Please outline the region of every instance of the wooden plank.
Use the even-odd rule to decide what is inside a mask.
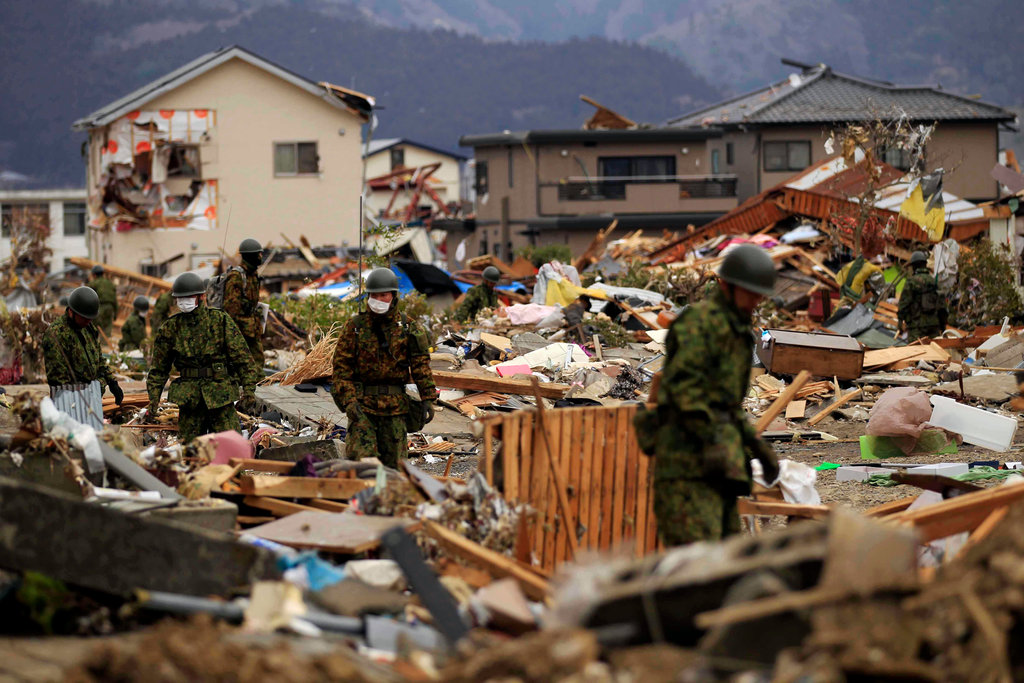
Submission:
[[[786,408],[785,415],[786,419],[799,419],[804,418],[807,401],[805,400],[793,400]]]
[[[324,498],[338,500],[348,500],[364,489],[372,487],[374,482],[356,479],[298,477],[255,475],[243,475],[240,480],[241,491],[248,495],[287,498]]]
[[[917,500],[918,496],[911,496],[879,505],[868,509],[863,514],[868,517],[883,517],[903,511],[908,508]]]
[[[518,421],[507,417],[502,420],[502,452],[504,476],[504,494],[506,499],[510,501],[518,501],[520,496],[519,480],[520,472],[520,453],[519,449],[520,441],[518,430]]]
[[[286,474],[294,469],[297,463],[293,462],[268,460],[263,460],[252,458],[229,458],[229,464],[233,466],[241,466],[242,470],[254,471],[277,474]]]
[[[534,454],[532,448],[533,424],[532,426],[533,416],[530,411],[519,411],[515,416],[518,420],[518,428],[520,436],[520,453],[521,467],[520,482],[521,500],[532,504],[533,498],[532,477],[534,465]],[[537,523],[531,526],[535,533],[532,542],[537,534]]]
[[[72,264],[84,270],[89,270],[95,265],[102,265],[106,274],[129,280],[143,287],[152,287],[162,292],[170,291],[172,283],[162,279],[148,276],[121,268],[110,264],[103,264],[86,258],[78,257],[71,257],[69,260]]]
[[[592,474],[590,490],[591,504],[589,531],[589,548],[596,551],[600,546],[600,531],[601,527],[603,494],[602,490],[604,479],[605,460],[603,456],[607,448],[603,417],[604,408],[590,408],[592,419],[591,428],[594,440],[592,451]]]
[[[825,519],[831,512],[830,508],[823,505],[803,505],[783,502],[755,501],[745,498],[739,498],[736,504],[740,515],[761,515],[765,516],[778,515],[814,519]]]
[[[929,348],[926,346],[916,346],[894,347],[884,349],[870,350],[864,352],[864,369],[883,367],[902,360],[912,359],[923,356],[928,352]]]
[[[652,459],[637,448],[638,470],[637,501],[637,517],[635,529],[635,557],[643,557],[647,554],[648,516],[648,508],[651,497],[651,477],[652,469],[650,465]],[[631,416],[636,413],[631,410]]]
[[[1024,486],[1004,486],[975,493],[964,494],[932,505],[914,510],[909,510],[889,516],[885,520],[912,525],[917,528],[921,542],[925,543],[957,533],[974,530],[996,509],[1018,502],[1024,497]]]
[[[863,388],[856,388],[834,402],[809,419],[807,423],[810,427],[816,425],[837,409],[861,395]]]
[[[613,494],[611,547],[616,550],[622,545],[625,508],[625,492],[628,487],[627,476],[626,438],[629,428],[624,410],[615,409],[614,413],[616,426],[614,454],[616,466],[615,484]]]
[[[494,458],[493,445],[494,427],[493,422],[488,421],[484,427],[483,435],[484,473],[487,483],[493,486],[494,482],[494,471],[493,462]]]
[[[592,547],[592,540],[591,506],[593,498],[594,446],[595,437],[594,432],[593,408],[580,408],[582,436],[581,464],[578,495],[579,499],[579,519],[584,528],[584,532],[580,542],[581,547],[589,549]]]
[[[582,430],[583,414],[583,408],[564,409],[569,426],[569,430],[563,430],[563,452],[569,455],[569,472],[566,480],[570,490],[570,501],[573,517],[577,522],[577,526],[584,523],[581,518],[581,474],[583,466],[583,455],[581,447],[583,434]],[[578,529],[573,529],[571,533],[577,533]],[[567,554],[563,559],[567,559]]]
[[[331,500],[317,499],[312,499],[308,501],[308,505],[314,508],[331,512],[339,513],[347,511],[350,506],[346,504]]]
[[[249,506],[268,511],[277,516],[282,517],[302,512],[322,512],[315,508],[305,505],[290,502],[273,498],[254,496],[244,496],[243,503]]]
[[[397,527],[410,531],[419,526],[417,521],[405,518],[333,513],[317,510],[299,513],[247,530],[248,534],[299,549],[312,549],[347,554],[356,554],[377,548],[384,533]]]
[[[622,543],[635,546],[635,539],[637,535],[637,497],[639,459],[647,457],[640,453],[631,425],[632,411],[619,406],[618,412],[625,425],[621,430],[625,437],[624,452],[625,474],[625,505],[623,517]]]
[[[528,596],[533,600],[542,601],[548,597],[550,590],[549,583],[532,571],[520,566],[513,560],[481,546],[450,530],[432,521],[425,521],[423,529],[426,534],[433,538],[449,552],[473,565],[484,569],[495,578],[513,578]]]
[[[530,381],[510,378],[487,377],[479,375],[435,370],[433,374],[436,386],[458,389],[478,391],[492,391],[500,393],[530,396],[535,394]],[[542,397],[554,400],[562,398],[570,385],[551,383],[542,383],[539,388]]]
[[[566,536],[564,530],[569,506],[561,507],[560,495],[567,495],[561,475],[561,454],[556,450],[560,443],[560,419],[546,410],[538,409],[543,432],[547,435],[544,439],[544,449],[547,454],[548,468],[548,475],[545,479],[546,520],[547,526],[545,530],[542,566],[554,569],[556,565],[555,549],[557,540],[565,541]],[[563,489],[560,493],[556,488]]]
[[[598,549],[605,550],[611,548],[613,515],[612,507],[616,485],[616,462],[614,449],[616,441],[616,422],[614,418],[614,412],[605,407],[598,414],[600,419],[599,426],[604,432],[604,441],[605,447],[599,456],[603,461],[604,466],[603,470],[600,502],[601,514],[600,532]]]
[[[546,539],[547,507],[551,501],[545,497],[547,484],[550,477],[546,463],[544,438],[541,432],[541,426],[538,414],[534,410],[532,426],[532,444],[533,442],[531,473],[530,502],[538,510],[538,519],[537,532],[534,539],[534,553],[538,561],[543,567],[543,556],[544,544]]]
[[[955,557],[947,557],[947,561],[957,557],[963,556],[968,550],[976,545],[986,538],[1005,518],[1009,512],[1009,506],[994,509],[975,529],[970,535],[967,541],[962,547]]]
[[[802,370],[780,396],[775,400],[758,420],[754,428],[758,434],[762,433],[790,402],[811,377],[810,371]]]

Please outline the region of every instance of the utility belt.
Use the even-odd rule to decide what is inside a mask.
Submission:
[[[362,393],[366,395],[405,395],[404,383],[400,385],[364,385],[362,388]]]
[[[189,368],[184,368],[180,369],[180,376],[185,379],[226,379],[227,375],[226,370],[221,367],[213,366],[215,367]]]

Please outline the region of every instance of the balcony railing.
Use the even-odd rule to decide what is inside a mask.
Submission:
[[[554,183],[543,183],[544,186],[557,186],[559,201],[587,201],[626,200],[626,186],[633,185],[656,184],[674,184],[678,186],[680,198],[724,198],[735,197],[737,180],[735,174],[719,175],[653,176],[597,177],[592,178],[570,177]]]

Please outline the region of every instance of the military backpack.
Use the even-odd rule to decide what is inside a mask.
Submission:
[[[231,266],[227,271],[209,279],[206,288],[206,303],[209,308],[223,310],[224,298],[224,293],[227,280],[231,272],[239,272],[242,276],[244,281],[246,277],[245,271],[239,266]]]

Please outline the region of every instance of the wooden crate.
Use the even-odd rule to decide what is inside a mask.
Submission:
[[[763,340],[756,344],[756,354],[768,371],[774,374],[797,374],[802,370],[807,370],[815,376],[850,380],[861,377],[863,366],[864,352],[859,342],[851,336],[770,329],[771,340],[766,345]]]
[[[553,456],[566,488],[572,516],[585,529],[578,539],[579,553],[588,550],[620,550],[641,557],[658,549],[657,530],[653,507],[653,459],[641,453],[631,423],[637,406],[568,408],[545,411],[544,418]],[[536,427],[536,410],[522,410],[488,419],[484,424],[484,457],[479,467],[491,483],[495,478],[494,439],[501,442],[498,476],[506,499],[530,504],[538,513],[531,540],[532,559],[545,571],[552,571],[559,564],[571,558],[566,529],[544,452],[546,440]]]

